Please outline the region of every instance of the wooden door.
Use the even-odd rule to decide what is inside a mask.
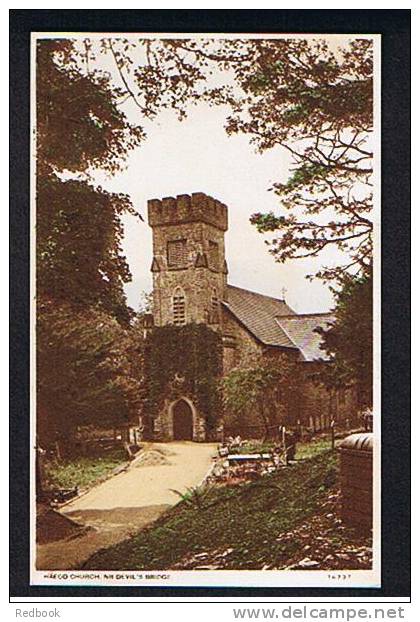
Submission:
[[[174,440],[193,440],[193,415],[191,407],[185,400],[181,399],[173,406],[173,436]]]

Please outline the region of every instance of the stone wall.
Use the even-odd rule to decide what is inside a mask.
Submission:
[[[224,244],[223,233],[210,225],[200,224],[181,224],[176,226],[160,227],[154,230],[154,259],[155,267],[153,271],[153,312],[156,325],[165,325],[173,322],[172,299],[177,287],[185,294],[186,322],[209,323],[211,311],[211,299],[214,292],[220,306],[220,300],[224,297],[225,276],[220,265],[219,271],[202,265],[196,265],[198,256],[207,256],[209,240],[217,243],[220,257],[224,259]],[[167,246],[169,241],[185,239],[187,260],[183,267],[168,267]]]
[[[319,363],[308,363],[299,361],[297,372],[300,376],[297,389],[288,396],[285,412],[279,417],[279,421],[287,426],[294,427],[299,421],[301,425],[315,432],[328,429],[332,420],[336,422],[337,426],[347,427],[357,422],[357,396],[354,388],[337,391],[330,391],[313,380],[312,376],[319,371]],[[286,357],[293,361],[297,360],[298,356],[297,352],[283,350],[272,347],[263,347],[227,310],[223,310],[223,340],[231,347],[224,347],[224,375],[236,367],[251,367],[257,365],[260,358],[280,359]],[[258,422],[258,418],[249,418],[242,426],[238,423],[227,427],[227,433],[233,433],[234,430],[242,436],[258,436],[263,429]],[[235,347],[230,346],[235,343]]]
[[[205,323],[221,333],[223,338],[223,373],[227,374],[236,367],[249,368],[257,365],[261,357],[289,357],[295,361],[299,352],[266,347],[257,340],[221,303],[226,297],[227,275],[224,236],[228,226],[227,208],[224,204],[202,193],[188,195],[149,200],[148,205],[148,219],[153,231],[153,319],[156,326],[172,324],[177,318],[174,312],[174,294],[182,296],[182,318],[185,323]],[[294,426],[299,419],[301,424],[317,431],[329,427],[331,419],[338,421],[354,420],[357,408],[355,404],[354,391],[331,393],[310,379],[318,364],[301,362],[302,382],[290,400],[284,423]],[[154,422],[154,436],[162,440],[169,440],[173,437],[172,408],[174,401],[179,398],[168,388],[163,409]],[[194,440],[205,440],[206,435],[204,419],[194,406],[194,396],[184,396],[192,406]]]
[[[148,201],[148,220],[151,228],[163,225],[168,225],[197,222],[210,224],[224,231],[228,230],[228,211],[226,205],[204,193],[198,192],[190,195],[186,194],[160,199],[152,199]]]
[[[283,349],[263,345],[235,318],[229,310],[224,308],[222,313],[224,350],[223,369],[225,375],[235,368],[249,368],[256,367],[265,360],[270,359],[277,361],[287,359],[295,362],[299,353],[292,350],[288,351]],[[237,415],[226,414],[226,420],[225,431],[226,435],[239,435],[244,438],[260,438],[266,433],[258,413],[247,413],[240,422]],[[300,398],[300,393],[292,398],[287,400],[287,404],[281,408],[274,418],[278,424],[294,425],[296,418],[296,408]],[[271,432],[275,435],[275,429]]]
[[[226,374],[235,367],[240,365],[243,368],[255,366],[262,355],[264,350],[262,345],[236,320],[230,311],[223,307],[222,310],[222,330],[224,347],[223,350],[223,373]]]
[[[224,298],[226,283],[226,271],[224,233],[227,227],[227,207],[202,193],[196,193],[191,195],[181,195],[175,199],[170,197],[162,200],[152,200],[148,202],[149,223],[153,230],[153,260],[151,269],[153,273],[153,312],[155,324],[159,326],[173,323],[173,296],[176,291],[185,296],[185,323],[195,322],[209,324],[217,329],[220,322],[220,301]]]

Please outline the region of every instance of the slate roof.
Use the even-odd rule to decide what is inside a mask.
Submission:
[[[230,285],[227,285],[227,300],[223,301],[223,305],[261,342],[266,345],[291,348],[300,351],[300,360],[309,362],[317,360],[327,360],[326,353],[320,349],[321,336],[313,330],[318,327],[326,328],[330,322],[334,320],[334,316],[330,313],[306,314],[297,314],[286,304],[284,300],[275,298]]]
[[[290,340],[300,351],[302,360],[310,362],[320,359],[326,361],[328,358],[325,352],[320,349],[321,337],[317,332],[314,332],[315,328],[321,327],[325,329],[335,319],[332,313],[319,313],[317,314],[304,314],[300,315],[292,314],[288,316],[280,315],[276,316],[276,322]]]
[[[278,316],[294,314],[293,311],[283,300],[260,294],[234,286],[228,284],[227,289],[227,300],[223,301],[223,305],[232,312],[237,319],[260,341],[267,345],[288,347],[296,349],[296,346],[286,334],[276,320]]]

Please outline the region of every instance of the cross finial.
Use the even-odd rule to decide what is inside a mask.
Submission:
[[[287,291],[286,287],[283,287],[281,291],[282,291],[282,299],[285,300],[286,295]]]

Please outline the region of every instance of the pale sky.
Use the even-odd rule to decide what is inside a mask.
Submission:
[[[269,253],[263,237],[249,221],[251,213],[271,211],[280,213],[279,197],[268,190],[274,182],[286,180],[289,175],[290,160],[287,151],[280,147],[258,155],[245,135],[228,136],[223,128],[227,110],[211,108],[204,104],[193,108],[186,121],[179,122],[174,112],[165,112],[146,126],[148,137],[129,157],[126,170],[109,179],[98,173],[94,177],[106,189],[129,194],[137,211],[147,220],[147,199],[203,192],[225,203],[229,211],[229,229],[226,234],[226,254],[229,270],[229,283],[276,297],[282,297],[282,289],[287,288],[286,301],[297,312],[313,312],[330,310],[332,303],[330,290],[318,280],[310,281],[304,276],[315,271],[334,257],[323,254],[322,259],[292,260],[284,264],[277,263]],[[134,217],[128,216],[124,218],[125,230],[124,248],[134,280],[125,287],[129,304],[137,309],[142,291],[151,291],[152,231],[146,222],[139,222]]]
[[[282,212],[280,199],[269,189],[274,182],[286,181],[290,174],[291,159],[288,152],[280,146],[261,154],[257,153],[246,135],[228,136],[223,128],[229,109],[221,107],[211,107],[204,103],[190,108],[187,119],[181,122],[171,110],[163,112],[153,121],[146,121],[138,115],[138,108],[127,103],[125,109],[130,121],[140,124],[147,131],[147,138],[129,157],[126,170],[111,178],[95,171],[94,179],[108,190],[127,193],[131,198],[135,208],[145,219],[144,224],[131,216],[124,217],[125,230],[124,249],[134,279],[126,287],[129,305],[137,309],[143,292],[151,292],[152,232],[147,223],[147,199],[203,192],[225,203],[229,211],[229,229],[226,234],[226,255],[229,271],[229,282],[234,285],[277,297],[282,297],[282,289],[286,288],[286,301],[297,313],[329,311],[333,304],[333,298],[327,286],[317,279],[310,281],[304,277],[315,272],[324,265],[332,266],[341,259],[334,248],[325,249],[320,257],[303,260],[291,260],[284,264],[276,263],[264,242],[264,238],[248,220],[252,213],[274,211],[275,215]],[[334,47],[347,41],[339,36],[336,41],[332,38]]]

